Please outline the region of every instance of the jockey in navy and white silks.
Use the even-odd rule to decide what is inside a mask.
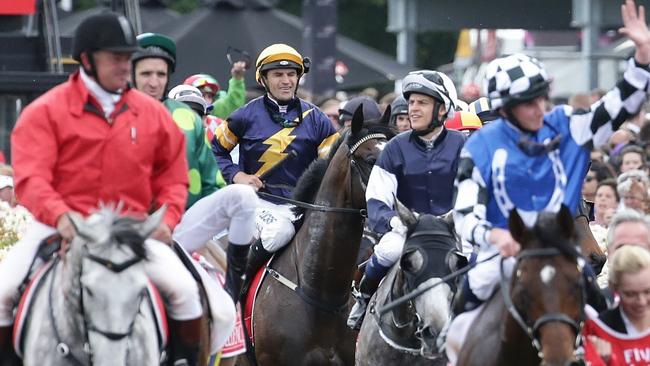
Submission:
[[[605,144],[612,133],[630,116],[637,112],[645,100],[650,73],[647,67],[630,60],[628,69],[619,84],[588,110],[574,110],[564,104],[543,115],[543,123],[536,129],[527,129],[513,116],[513,108],[526,103],[532,103],[548,95],[549,80],[543,67],[536,59],[519,54],[492,61],[487,70],[487,92],[493,108],[501,110],[502,116],[472,136],[462,150],[456,185],[457,191],[454,206],[454,220],[460,237],[481,248],[477,260],[481,260],[498,251],[491,236],[495,229],[507,229],[507,219],[511,210],[516,207],[527,226],[533,226],[539,211],[558,211],[563,203],[575,213],[581,195],[581,187],[588,162],[590,149]],[[491,295],[499,279],[499,257],[478,266],[468,276],[470,289],[479,300],[484,301]]]
[[[327,116],[313,105],[296,97],[299,79],[309,70],[309,60],[303,57],[293,48],[284,44],[273,44],[261,52],[256,63],[256,80],[266,89],[266,94],[253,100],[231,114],[227,121],[219,126],[212,144],[216,160],[226,180],[230,183],[246,184],[267,193],[289,198],[293,188],[310,163],[319,157],[327,156],[330,146],[339,136]],[[256,215],[258,239],[250,248],[247,270],[237,271],[240,277],[244,271],[249,279],[257,269],[270,258],[271,254],[286,245],[295,233],[293,222],[295,218],[290,205],[276,199],[260,199]],[[229,253],[228,262],[246,263],[247,246],[235,246]],[[239,163],[233,163],[229,152],[239,144]]]
[[[375,292],[379,283],[394,263],[400,258],[406,237],[406,228],[397,215],[394,201],[395,197],[408,208],[422,214],[443,215],[452,209],[453,184],[464,139],[462,133],[444,128],[444,121],[453,116],[457,95],[452,81],[441,72],[424,70],[410,73],[403,81],[403,96],[409,103],[409,114],[412,130],[400,134],[387,143],[371,173],[367,187],[366,196],[370,229],[384,235],[375,247],[359,286],[359,292],[354,296],[358,299],[348,318],[348,326],[355,328],[360,326],[367,301]]]

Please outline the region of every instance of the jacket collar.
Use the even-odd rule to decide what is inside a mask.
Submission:
[[[74,92],[69,95],[69,108],[72,115],[76,117],[80,117],[84,111],[89,111],[103,118],[105,118],[102,112],[101,105],[88,89],[81,78],[80,69],[71,74],[68,80]],[[135,109],[130,107],[127,103],[128,95],[133,92],[129,86],[122,94],[122,98],[115,106],[112,116],[115,116],[129,109]]]
[[[415,143],[415,145],[424,150],[426,150],[426,143],[413,131],[411,131],[409,137],[410,141]],[[441,131],[440,133],[436,138],[434,142],[434,148],[438,146],[444,139],[447,136],[448,132],[447,128],[443,126]]]

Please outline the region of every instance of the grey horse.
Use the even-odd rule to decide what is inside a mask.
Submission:
[[[146,256],[144,241],[160,223],[164,209],[159,210],[143,222],[124,217],[119,217],[115,210],[104,208],[86,220],[74,220],[78,235],[71,243],[66,255],[54,260],[33,300],[23,333],[23,361],[25,366],[92,365],[96,366],[113,365],[137,365],[152,366],[160,364],[161,353],[151,301],[147,293],[148,280],[143,267]]]
[[[374,297],[370,300],[365,319],[360,330],[356,355],[356,365],[446,365],[447,361],[442,352],[436,348],[435,340],[451,314],[451,303],[456,290],[455,281],[443,283],[432,288],[420,296],[393,309],[380,316],[377,311],[381,306],[418,288],[440,282],[441,278],[467,265],[467,260],[460,252],[460,244],[450,220],[430,215],[421,215],[418,219],[406,208],[398,204],[397,210],[400,217],[409,229],[409,232],[400,261],[393,266],[380,285]]]

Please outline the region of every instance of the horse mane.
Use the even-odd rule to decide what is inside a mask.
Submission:
[[[121,245],[125,245],[131,249],[136,256],[142,259],[146,259],[147,256],[144,244],[146,238],[141,235],[135,226],[141,223],[141,221],[130,217],[119,217],[111,224],[111,236],[114,241]]]
[[[120,245],[125,245],[131,249],[136,256],[143,259],[147,258],[144,242],[147,239],[141,235],[138,229],[138,225],[144,221],[132,217],[124,216],[120,216],[120,212],[122,208],[122,204],[117,205],[101,205],[98,214],[103,217],[107,228],[110,234],[110,242],[114,242]]]
[[[364,123],[364,127],[360,134],[354,135],[350,134],[350,129],[345,129],[343,133],[337,140],[332,143],[327,158],[320,158],[312,162],[299,179],[293,191],[292,197],[295,200],[307,203],[314,203],[315,198],[331,161],[343,142],[346,141],[348,146],[352,146],[362,138],[370,134],[381,133],[385,135],[389,140],[396,135],[395,130],[390,126],[384,124],[372,122],[373,123]],[[305,209],[296,206],[293,210],[296,215],[304,214]]]

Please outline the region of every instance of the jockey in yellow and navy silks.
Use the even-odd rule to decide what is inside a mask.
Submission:
[[[299,79],[309,70],[309,60],[303,57],[293,48],[284,44],[274,44],[263,50],[256,61],[256,79],[266,90],[265,95],[255,99],[233,113],[217,130],[211,146],[225,179],[230,183],[248,184],[259,190],[283,197],[289,197],[298,179],[312,161],[321,156],[326,156],[331,145],[339,136],[326,115],[313,105],[296,97]],[[257,212],[258,241],[252,246],[247,275],[254,272],[274,252],[288,243],[294,234],[292,206],[277,200],[261,200]],[[228,260],[245,260],[247,254],[242,248],[240,252],[230,254]],[[230,157],[230,151],[239,144],[239,160],[236,164]]]

